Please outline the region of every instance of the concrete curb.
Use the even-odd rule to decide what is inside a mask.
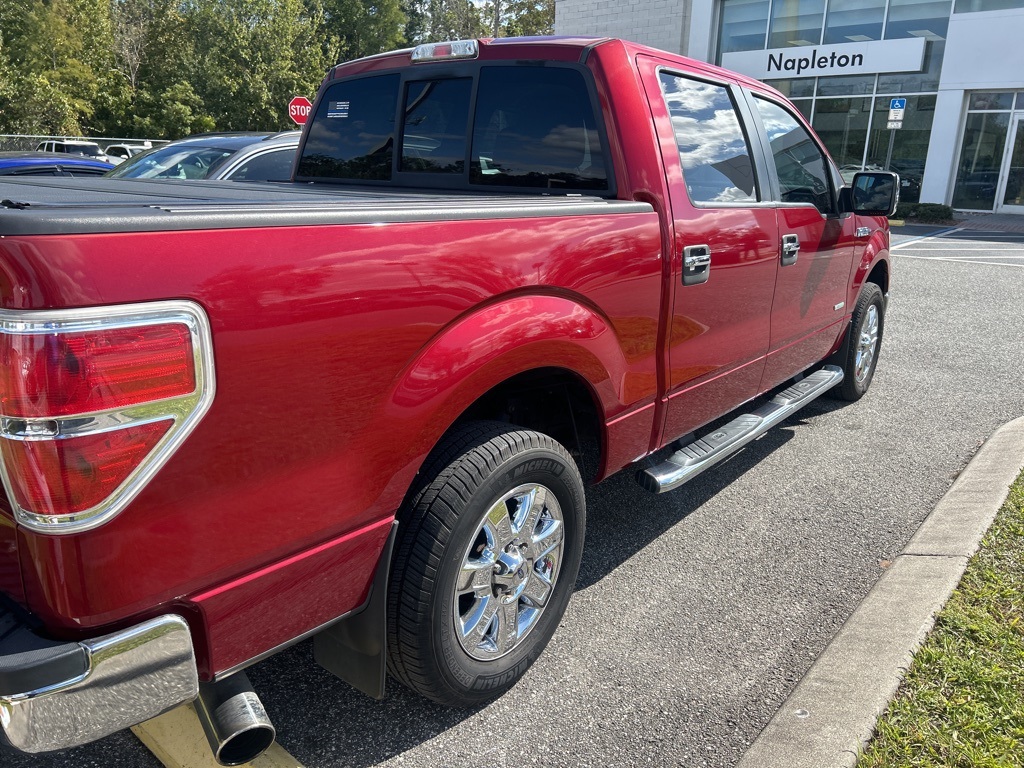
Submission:
[[[738,768],[850,768],[856,764],[857,754],[872,736],[876,721],[894,695],[915,652],[933,625],[934,617],[955,589],[970,559],[1007,496],[1009,486],[1024,467],[1024,416],[999,428],[981,448],[887,571],[883,574],[739,762]]]

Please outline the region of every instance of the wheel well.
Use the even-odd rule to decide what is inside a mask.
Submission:
[[[866,282],[874,283],[878,285],[884,294],[889,292],[889,273],[887,261],[882,260],[877,263],[867,278]]]
[[[602,434],[598,407],[588,386],[576,375],[563,369],[543,368],[519,374],[496,386],[481,397],[461,415],[452,428],[472,420],[492,420],[505,422],[549,435],[564,446],[576,461],[584,480],[593,480],[599,468],[602,449]]]

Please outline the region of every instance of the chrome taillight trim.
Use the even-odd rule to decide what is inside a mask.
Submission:
[[[0,475],[18,523],[31,530],[51,534],[71,534],[93,529],[107,522],[126,508],[179,448],[212,405],[216,391],[212,336],[209,320],[201,307],[192,301],[173,300],[150,303],[61,310],[0,310],[0,333],[12,334],[67,333],[108,330],[166,324],[183,324],[190,330],[196,385],[193,393],[120,408],[53,418],[24,418],[0,417],[0,440],[58,440],[116,430],[126,427],[167,420],[173,422],[168,431],[136,469],[101,503],[89,509],[65,515],[46,515],[24,509],[18,504],[6,464],[0,457]]]

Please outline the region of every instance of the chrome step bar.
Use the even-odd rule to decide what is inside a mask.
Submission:
[[[654,493],[664,493],[675,489],[739,450],[842,381],[843,373],[839,366],[827,365],[775,395],[771,400],[750,413],[739,416],[710,434],[683,446],[662,463],[639,472],[636,478],[640,485]]]

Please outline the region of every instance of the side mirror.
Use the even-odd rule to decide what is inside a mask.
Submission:
[[[898,204],[899,178],[896,173],[881,171],[859,172],[854,175],[851,186],[843,188],[841,205],[843,210],[866,216],[892,216]]]

